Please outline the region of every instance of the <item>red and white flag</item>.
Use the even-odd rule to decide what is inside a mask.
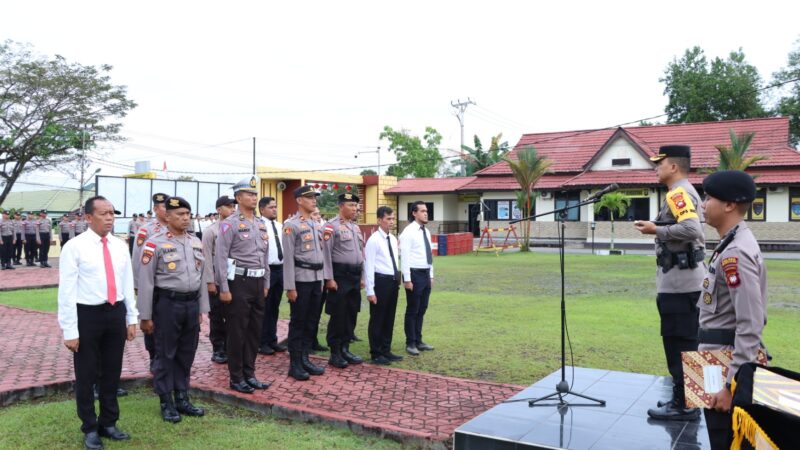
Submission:
[[[167,171],[167,165],[165,160],[163,163],[162,171],[165,172]]]

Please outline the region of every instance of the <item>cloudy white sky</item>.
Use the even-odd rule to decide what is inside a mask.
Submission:
[[[108,149],[107,159],[126,165],[148,160],[159,171],[165,160],[170,172],[249,172],[253,137],[257,138],[257,165],[298,169],[328,169],[377,164],[376,153],[354,154],[383,146],[382,164],[394,161],[377,137],[385,124],[422,134],[425,126],[433,126],[444,136],[443,149],[459,149],[459,126],[449,102],[469,97],[478,104],[467,108],[465,132],[468,144],[475,133],[485,141],[501,131],[513,146],[522,133],[607,127],[663,113],[666,100],[659,80],[667,63],[693,45],[700,45],[709,57],[723,56],[740,47],[765,80],[786,63],[787,54],[799,36],[800,2],[679,1],[665,2],[518,2],[458,1],[183,2],[35,1],[5,3],[0,38],[30,43],[42,55],[60,54],[77,63],[114,65],[113,82],[127,86],[130,97],[140,105],[123,120],[127,143]],[[25,181],[76,187],[78,182],[55,172],[27,175]],[[237,181],[242,175],[197,175],[197,179]],[[128,172],[115,166],[100,165],[103,174],[118,175]],[[20,184],[15,190],[42,188]]]

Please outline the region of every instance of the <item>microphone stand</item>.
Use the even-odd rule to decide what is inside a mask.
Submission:
[[[559,246],[561,289],[561,301],[560,305],[561,313],[561,379],[556,386],[556,392],[542,397],[507,400],[502,403],[510,403],[527,401],[529,407],[540,406],[556,406],[560,408],[566,406],[600,406],[605,407],[606,401],[597,399],[571,391],[570,384],[566,381],[565,360],[566,305],[565,300],[565,223],[567,212],[572,209],[595,203],[600,200],[601,197],[591,197],[574,205],[556,209],[551,211],[530,216],[509,222],[512,224],[551,214],[557,215],[560,229],[559,238]],[[572,395],[595,403],[569,403],[563,398],[567,395]],[[540,403],[549,400],[554,400],[557,396],[558,402]]]

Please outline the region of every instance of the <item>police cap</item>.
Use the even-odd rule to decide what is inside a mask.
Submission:
[[[691,154],[690,147],[685,145],[669,145],[660,147],[659,154],[649,159],[654,162],[658,162],[666,158],[671,157],[675,158],[676,157],[690,158]]]
[[[155,193],[152,198],[153,204],[161,204],[165,203],[168,197],[166,194],[162,193]]]
[[[181,208],[185,208],[191,211],[191,205],[184,198],[175,196],[176,197],[169,197],[166,202],[166,210],[173,210]]]
[[[705,193],[721,201],[740,203],[748,203],[754,201],[756,194],[756,187],[752,176],[742,171],[736,170],[726,170],[713,173],[707,176],[703,181],[703,188]]]
[[[218,207],[232,205],[236,204],[236,200],[231,198],[226,195],[223,195],[217,199],[215,208],[220,208]]]
[[[354,202],[358,203],[359,202],[359,198],[356,194],[350,193],[343,193],[338,196],[338,203],[340,204],[348,202]]]
[[[254,175],[252,176],[241,180],[232,187],[234,194],[241,191],[247,192],[258,193],[259,178]]]
[[[300,196],[313,197],[322,195],[314,189],[311,185],[304,185],[294,190],[294,197],[297,198],[302,197]]]

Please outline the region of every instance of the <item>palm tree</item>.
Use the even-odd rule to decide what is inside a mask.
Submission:
[[[594,204],[594,209],[595,213],[600,212],[603,208],[608,209],[611,223],[611,236],[610,249],[614,251],[614,239],[615,233],[614,220],[614,216],[620,217],[624,215],[631,203],[631,199],[625,194],[618,192],[614,192],[603,195],[598,202]]]
[[[736,135],[733,129],[729,129],[731,144],[730,146],[720,144],[715,146],[719,154],[719,163],[717,168],[711,171],[730,170],[744,170],[756,162],[768,159],[768,157],[763,155],[758,155],[747,157],[744,156],[747,151],[756,133],[743,133],[740,135]]]
[[[478,171],[502,161],[502,159],[510,150],[508,142],[499,142],[502,138],[502,132],[491,138],[491,144],[489,149],[484,151],[481,141],[476,134],[474,137],[474,147],[462,146],[462,150],[465,152],[463,161],[458,163],[465,166],[465,172],[467,176],[471,175]]]
[[[536,182],[545,174],[552,163],[549,159],[539,156],[537,150],[532,146],[527,146],[516,152],[516,159],[512,159],[505,157],[502,158],[509,166],[512,173],[525,195],[525,207],[524,211],[531,211],[533,188]],[[521,252],[529,251],[530,227],[530,220],[523,229],[523,242],[521,246]]]

